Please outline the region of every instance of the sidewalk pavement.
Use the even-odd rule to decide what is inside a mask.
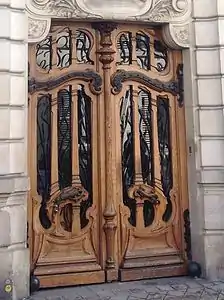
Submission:
[[[29,300],[149,300],[197,300],[201,299],[206,300],[224,300],[224,281],[208,281],[204,279],[193,279],[186,277],[180,277],[176,278],[166,278],[122,283],[118,282],[102,284],[84,286],[49,289],[41,290],[30,297]]]

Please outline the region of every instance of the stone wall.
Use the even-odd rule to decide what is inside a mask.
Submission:
[[[190,40],[191,48],[185,55],[186,63],[191,61],[190,67],[188,71],[188,77],[185,89],[187,95],[190,88],[192,93],[192,101],[187,103],[187,123],[191,122],[194,126],[188,126],[189,145],[194,141],[193,152],[189,159],[190,166],[189,171],[190,199],[192,222],[192,237],[194,258],[202,263],[206,276],[213,279],[220,278],[224,279],[224,164],[224,56],[224,0],[193,0],[193,22],[191,28]],[[195,158],[196,164],[192,162]]]
[[[27,214],[26,209],[28,182],[27,177],[27,147],[26,143],[27,133],[27,78],[26,74],[27,64],[27,19],[25,11],[25,0],[0,0],[0,103],[0,120],[1,124],[0,129],[0,292],[0,296],[9,297],[15,299],[20,299],[28,295],[29,263],[29,254],[26,245],[27,231],[26,226]],[[11,293],[4,294],[5,280],[11,280],[13,288]]]

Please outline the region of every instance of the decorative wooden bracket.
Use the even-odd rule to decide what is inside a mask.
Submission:
[[[152,205],[157,206],[160,204],[160,200],[158,199],[158,195],[156,195],[154,188],[150,186],[143,184],[139,184],[141,185],[135,185],[130,188],[128,192],[129,197],[136,200],[136,228],[141,229],[145,227],[144,225],[144,221],[142,217],[143,215],[143,211],[144,203],[145,201],[149,201]]]
[[[54,79],[45,81],[38,81],[33,78],[30,78],[28,82],[29,93],[31,94],[37,91],[43,90],[48,91],[59,86],[63,83],[67,82],[73,79],[80,79],[86,82],[89,82],[90,86],[90,90],[95,94],[99,94],[101,91],[102,83],[102,79],[100,75],[92,70],[87,69],[84,71],[73,71]]]

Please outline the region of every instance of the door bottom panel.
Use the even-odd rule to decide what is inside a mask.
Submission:
[[[182,264],[178,264],[180,265],[159,266],[154,267],[150,267],[126,269],[120,269],[120,281],[122,282],[127,281],[131,281],[145,279],[150,279],[164,277],[168,277],[183,276],[187,274],[187,270],[186,265]]]
[[[105,281],[105,271],[100,270],[102,271],[86,272],[78,273],[74,273],[55,275],[51,275],[37,276],[40,281],[40,287],[42,288],[71,286],[88,284],[99,283],[104,283]]]

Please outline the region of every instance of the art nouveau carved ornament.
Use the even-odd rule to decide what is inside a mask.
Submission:
[[[151,24],[164,24],[164,39],[168,45],[173,48],[187,48],[189,44],[189,26],[191,10],[191,0],[27,0],[27,7],[29,22],[29,40],[31,43],[43,40],[48,34],[52,18],[76,20],[109,20],[118,21],[122,20],[128,22],[147,22]]]

